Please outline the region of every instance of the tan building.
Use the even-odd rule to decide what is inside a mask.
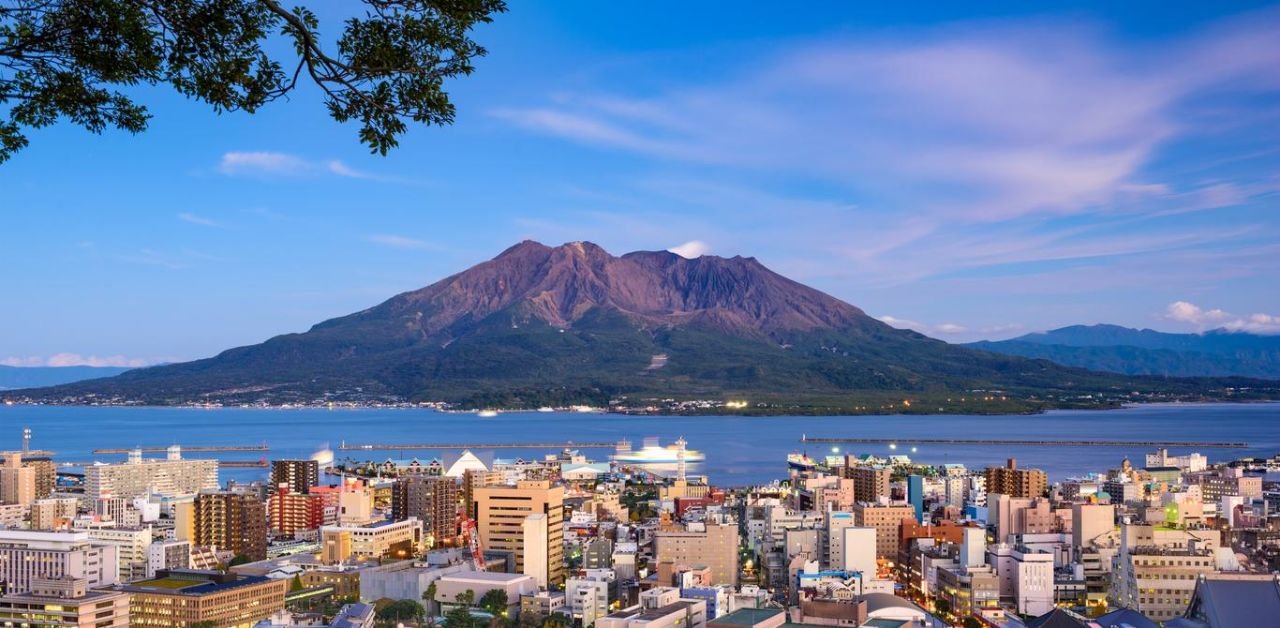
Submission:
[[[878,558],[897,559],[902,525],[904,520],[915,520],[915,511],[911,505],[890,505],[861,502],[853,506],[854,526],[876,528],[876,554]]]
[[[1047,476],[1044,471],[1037,469],[1018,469],[1016,459],[1009,458],[1005,467],[989,467],[985,471],[986,490],[988,494],[1000,494],[1018,498],[1029,498],[1043,496],[1047,490]]]
[[[143,459],[140,450],[130,452],[127,462],[89,465],[85,469],[85,505],[92,505],[97,498],[112,497],[129,499],[153,493],[170,497],[195,494],[202,491],[219,489],[217,460],[183,460],[179,447],[171,447],[165,459]]]
[[[367,526],[324,526],[320,528],[323,561],[328,565],[358,559],[376,559],[384,557],[403,558],[414,558],[422,549],[424,538],[422,523],[414,517],[403,521],[389,521]]]
[[[655,532],[655,562],[689,567],[704,566],[711,570],[712,584],[737,586],[739,574],[739,531],[736,523],[687,523],[683,528],[677,527],[661,528]]]
[[[483,547],[490,550],[512,552],[516,558],[516,572],[525,574],[525,520],[532,514],[546,514],[546,570],[548,584],[563,584],[565,577],[563,529],[564,507],[564,489],[560,486],[553,486],[547,480],[528,480],[519,482],[515,487],[490,485],[474,489],[475,509],[473,514]]]
[[[57,469],[56,463],[50,458],[23,456],[23,466],[33,469],[35,476],[35,495],[37,499],[48,497],[56,491]]]
[[[36,470],[23,464],[21,452],[5,452],[3,464],[0,468],[0,503],[21,505],[29,508],[36,499]]]
[[[130,620],[132,625],[168,628],[182,628],[200,622],[210,622],[217,627],[250,626],[283,609],[289,580],[205,571],[175,570],[161,572],[156,578],[116,588],[129,596]]]
[[[87,581],[81,578],[66,577],[53,579],[38,578],[33,580],[30,593],[0,597],[0,626],[25,626],[91,628],[127,628],[130,624],[128,595],[118,591],[95,591],[89,589]]]
[[[1113,575],[1113,601],[1119,606],[1137,610],[1154,621],[1163,622],[1183,615],[1189,605],[1198,578],[1203,575],[1215,573],[1215,560],[1211,550],[1163,548],[1148,546],[1134,549],[1121,555]]]
[[[48,530],[69,529],[72,521],[78,513],[78,500],[73,497],[70,498],[50,498],[38,499],[32,504],[31,513],[31,528],[37,530]]]
[[[853,492],[855,501],[868,502],[876,502],[882,499],[888,499],[890,495],[891,469],[885,467],[863,466],[851,466],[852,456],[846,456],[845,476],[853,480]]]
[[[192,543],[201,546],[212,546],[244,556],[251,561],[264,560],[267,554],[267,525],[266,507],[256,495],[230,492],[211,492],[198,495],[194,503],[193,513],[195,536]]]

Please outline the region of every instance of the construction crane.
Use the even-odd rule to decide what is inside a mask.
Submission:
[[[463,517],[461,524],[462,533],[470,551],[473,568],[477,571],[486,571],[486,565],[480,540],[475,521],[468,517]]]

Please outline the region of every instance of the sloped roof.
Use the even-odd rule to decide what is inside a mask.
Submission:
[[[444,462],[445,469],[444,474],[449,477],[460,477],[468,470],[487,471],[492,468],[493,456],[492,452],[483,452],[478,455],[469,450],[465,450],[455,458],[451,455],[446,456]]]
[[[1220,575],[1215,577],[1202,578],[1198,581],[1186,614],[1188,618],[1201,620],[1211,628],[1233,628],[1237,626],[1258,626],[1273,625],[1280,617],[1280,582],[1274,576],[1266,575],[1247,576],[1239,575]]]
[[[1093,620],[1097,624],[1102,628],[1160,628],[1158,624],[1136,610],[1128,609],[1119,609],[1103,615]]]
[[[1072,614],[1065,610],[1060,608],[1056,608],[1050,612],[1030,620],[1025,624],[1030,628],[1086,628],[1088,624],[1078,619]]]

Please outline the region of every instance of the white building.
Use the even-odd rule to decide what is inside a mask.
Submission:
[[[590,626],[608,614],[609,602],[609,584],[606,579],[570,578],[565,582],[565,604],[569,611],[572,618],[581,622],[581,626]]]
[[[151,528],[102,528],[87,529],[90,540],[117,547],[119,580],[126,583],[144,579],[148,576],[149,549],[152,544],[153,534]]]
[[[146,577],[153,578],[158,571],[173,569],[191,569],[191,543],[186,540],[171,540],[153,541],[148,550],[147,556]]]
[[[196,494],[203,490],[215,490],[219,489],[217,460],[182,460],[180,448],[170,447],[166,459],[143,459],[140,450],[134,449],[123,463],[97,464],[85,467],[85,491],[82,503],[89,507],[99,498],[112,497],[130,500],[136,497],[156,494],[167,497]]]
[[[118,554],[115,546],[93,542],[87,532],[60,532],[0,530],[0,581],[5,582],[7,594],[24,593],[31,591],[32,580],[36,578],[58,579],[67,577],[84,579],[89,587],[108,586],[119,582]]]

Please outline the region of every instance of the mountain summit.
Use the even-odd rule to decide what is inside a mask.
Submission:
[[[47,401],[124,401],[168,404],[210,401],[276,403],[324,400],[445,400],[470,405],[536,405],[585,402],[602,403],[619,396],[715,398],[741,392],[777,400],[823,399],[822,411],[850,410],[844,405],[903,398],[903,393],[929,397],[934,408],[974,388],[1018,391],[1042,401],[1048,396],[1080,398],[1083,392],[1169,389],[1198,390],[1199,384],[1120,378],[956,346],[886,325],[852,305],[774,273],[754,258],[703,256],[691,260],[669,252],[640,251],[616,257],[591,242],[575,242],[553,247],[526,240],[479,265],[420,289],[400,294],[370,309],[317,324],[305,333],[280,335],[260,344],[231,349],[209,359],[130,371],[116,377],[22,392],[23,398]]]

